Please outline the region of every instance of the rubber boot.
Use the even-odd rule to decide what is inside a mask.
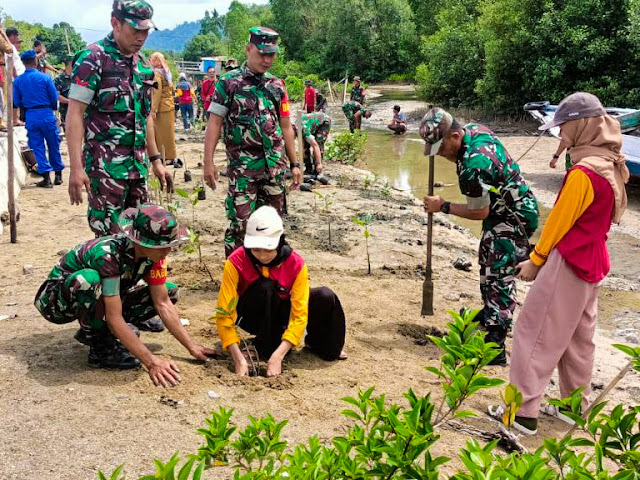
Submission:
[[[507,333],[507,329],[501,326],[493,325],[487,325],[487,333],[484,339],[486,343],[492,342],[497,344],[501,348],[500,353],[487,365],[500,366],[507,366],[507,360],[505,348],[505,341]]]
[[[54,185],[61,185],[63,182],[62,175],[62,171],[57,171],[56,173],[55,171],[55,176]]]
[[[46,188],[53,188],[53,184],[51,181],[50,174],[51,173],[47,172],[43,174],[42,173],[43,179],[43,180],[37,183],[36,184],[37,187]]]
[[[88,360],[89,365],[101,368],[106,368],[124,370],[139,368],[141,364],[139,360],[132,356],[130,352],[108,331],[103,334],[97,335],[89,339],[90,345]]]

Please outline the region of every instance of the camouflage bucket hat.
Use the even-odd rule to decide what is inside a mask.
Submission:
[[[250,35],[249,43],[251,43],[255,45],[261,53],[279,53],[280,51],[279,46],[277,45],[279,34],[274,30],[267,28],[257,26],[259,27],[253,27],[249,29]]]
[[[143,247],[150,248],[163,248],[176,246],[190,239],[188,229],[184,227],[180,227],[176,218],[173,214],[156,205],[143,204],[138,207],[125,210],[121,215],[119,219],[119,225],[122,233],[135,243]]]
[[[152,28],[157,29],[157,28],[151,19],[153,15],[153,9],[150,4],[143,0],[114,0],[112,8],[112,16],[123,20],[135,29],[142,30],[148,30]]]
[[[452,116],[442,108],[437,107],[431,109],[424,115],[419,128],[420,136],[426,141],[424,155],[437,155],[439,151],[443,139],[450,129],[454,120]]]

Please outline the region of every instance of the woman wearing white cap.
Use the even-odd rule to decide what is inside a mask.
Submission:
[[[254,346],[262,358],[268,358],[267,376],[280,375],[282,361],[291,348],[299,345],[306,331],[305,345],[325,360],[346,359],[343,349],[345,337],[345,316],[339,300],[335,293],[326,287],[309,289],[307,270],[304,260],[285,241],[283,223],[276,210],[268,205],[255,210],[248,220],[243,246],[235,250],[226,261],[218,301],[216,324],[223,348],[229,351],[234,360],[236,374],[248,375],[248,363],[239,346],[240,338],[236,329],[236,323],[244,330],[255,335]]]

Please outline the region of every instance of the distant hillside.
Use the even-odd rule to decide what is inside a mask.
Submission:
[[[200,31],[201,21],[196,21],[192,22],[186,22],[177,26],[173,29],[161,30],[152,32],[145,43],[145,50],[182,51],[188,41]]]

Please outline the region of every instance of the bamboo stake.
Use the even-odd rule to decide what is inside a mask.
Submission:
[[[331,102],[334,103],[335,103],[335,98],[332,89],[330,80],[327,80],[329,93],[330,94]]]
[[[66,28],[64,29],[65,35],[65,36],[68,52],[69,56],[72,52],[71,51],[70,44],[68,36],[68,32]]]
[[[348,83],[348,74],[345,78],[345,81],[343,95],[343,104],[346,103],[346,95]]]
[[[12,107],[13,105],[13,55],[8,55],[6,63],[6,83],[8,84],[6,102],[5,108],[8,109],[7,121],[8,143],[8,197],[8,210],[10,222],[10,239],[11,243],[17,243],[17,237],[16,213],[15,200],[15,180],[14,157],[13,115]]]

